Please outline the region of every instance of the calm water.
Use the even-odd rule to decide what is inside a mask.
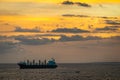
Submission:
[[[59,67],[56,69],[20,69],[18,68],[20,67],[15,64],[0,64],[0,80],[120,80],[120,63],[88,63],[84,64],[58,64]]]

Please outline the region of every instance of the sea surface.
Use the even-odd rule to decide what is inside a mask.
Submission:
[[[54,69],[19,69],[19,66],[16,64],[0,64],[0,80],[120,80],[120,63],[81,63],[77,64],[79,63],[74,64],[76,63],[71,64],[65,63],[67,64],[63,63],[65,64],[58,64],[58,68]]]

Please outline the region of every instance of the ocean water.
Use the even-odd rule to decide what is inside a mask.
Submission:
[[[54,69],[20,69],[18,68],[20,67],[15,64],[0,64],[0,80],[120,80],[120,63],[87,63],[77,64],[73,63],[75,64],[58,64],[58,68]]]

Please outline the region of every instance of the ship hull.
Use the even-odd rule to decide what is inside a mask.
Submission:
[[[54,68],[52,69],[57,68],[57,65],[26,65],[18,64],[21,70],[22,69],[41,69]]]

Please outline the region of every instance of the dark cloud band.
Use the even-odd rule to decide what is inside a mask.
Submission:
[[[60,4],[67,5],[76,5],[84,7],[91,7],[91,5],[86,3],[78,2],[66,1],[65,1]]]

